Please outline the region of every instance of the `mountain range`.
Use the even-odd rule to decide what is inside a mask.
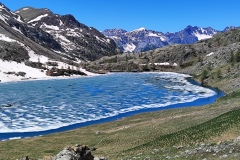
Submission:
[[[112,38],[123,52],[138,52],[151,50],[165,46],[173,44],[192,44],[200,40],[211,38],[214,35],[220,32],[224,32],[229,30],[231,29],[238,28],[233,26],[227,27],[222,31],[219,31],[214,29],[210,27],[205,28],[201,28],[196,26],[191,26],[189,25],[184,29],[178,32],[172,33],[167,32],[167,33],[158,32],[158,31],[149,30],[143,27],[140,28],[129,32],[125,30],[121,29],[107,29],[102,32],[106,37]]]
[[[75,70],[74,73],[79,73],[80,62],[93,61],[104,56],[108,56],[117,54],[117,45],[113,40],[105,36],[93,27],[89,27],[79,22],[71,15],[58,15],[46,8],[40,9],[29,7],[22,8],[13,12],[3,4],[0,2],[0,81],[17,80],[24,79],[45,77],[48,70],[55,69],[54,73],[59,69],[65,71],[70,68]]]
[[[7,8],[4,4],[0,3],[0,65],[0,81],[7,80],[9,77],[14,76],[18,79],[38,78],[46,75],[48,71],[54,68],[54,72],[58,69],[68,70],[75,67],[75,73],[78,73],[79,67],[81,68],[81,62],[88,62],[97,60],[105,56],[114,56],[122,52],[138,52],[151,50],[173,44],[191,44],[203,39],[210,38],[214,35],[220,32],[210,27],[206,28],[203,28],[188,26],[181,31],[173,33],[164,33],[143,28],[143,27],[129,32],[122,29],[107,29],[101,32],[94,28],[81,23],[72,15],[59,15],[46,8],[38,9],[31,7],[24,7],[19,9],[14,12]],[[236,27],[226,27],[222,32],[225,32]],[[86,75],[91,73],[85,71]],[[23,76],[19,78],[19,75],[25,75]]]
[[[43,54],[36,48],[44,48],[50,56],[54,55],[57,57],[61,57],[78,62],[82,60],[86,61],[91,60],[95,60],[103,56],[112,55],[116,54],[116,49],[117,47],[113,40],[104,36],[104,35],[92,27],[89,27],[79,22],[71,15],[61,15],[55,14],[48,9],[37,9],[30,7],[22,8],[14,12],[10,11],[7,7],[0,3],[0,17],[1,21],[0,24],[1,28],[0,33],[10,38],[25,44],[29,47],[34,50],[36,54]],[[27,45],[23,40],[28,40]],[[36,43],[39,47],[35,47]],[[43,52],[46,54],[46,51]]]

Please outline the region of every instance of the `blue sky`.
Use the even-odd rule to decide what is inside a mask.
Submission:
[[[26,6],[31,6],[37,8],[48,8],[54,12],[61,15],[68,14],[72,14],[78,21],[101,31],[105,29],[114,28],[120,28],[129,31],[142,27],[153,30],[164,32],[175,32],[183,29],[188,25],[203,27],[212,27],[219,30],[223,30],[227,26],[240,26],[240,0],[67,0],[0,0],[4,4],[11,10],[13,11]]]

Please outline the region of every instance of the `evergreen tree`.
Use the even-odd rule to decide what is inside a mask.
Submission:
[[[238,50],[235,55],[235,62],[240,62],[240,50]]]
[[[220,69],[218,69],[216,73],[216,79],[219,78],[221,78],[222,74]]]
[[[203,70],[201,74],[201,77],[200,81],[201,79],[201,84],[203,84],[205,79],[207,78],[207,74],[208,74],[207,70]]]
[[[232,66],[234,63],[234,57],[235,59],[233,52],[231,50],[231,53],[229,61],[231,64]]]

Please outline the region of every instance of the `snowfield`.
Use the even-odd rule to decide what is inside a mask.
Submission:
[[[9,62],[1,60],[0,61],[0,78],[1,82],[17,81],[29,78],[31,79],[40,78],[47,78],[46,74],[43,72],[41,72],[41,70],[26,66],[25,64],[21,63],[13,62]],[[27,74],[23,77],[21,76],[17,76],[13,74],[5,74],[8,72],[24,72]]]
[[[0,81],[3,82],[12,82],[16,81],[27,80],[32,79],[30,80],[37,79],[39,80],[44,79],[51,79],[68,78],[72,78],[83,77],[79,75],[66,76],[62,76],[54,77],[48,76],[46,75],[46,71],[39,69],[34,68],[27,66],[23,63],[18,63],[13,61],[11,62],[0,60]],[[77,69],[73,66],[69,65],[62,62],[57,62],[58,64],[58,68],[66,68],[69,66],[74,69]],[[37,56],[35,57],[31,57],[30,59],[34,61],[35,60],[40,60],[40,62],[41,62],[47,59],[47,57],[41,56]],[[15,72],[16,73],[20,72],[24,72],[27,74],[24,76],[18,76],[14,74],[6,74],[11,72]],[[89,76],[92,76],[96,74],[89,72],[84,69],[80,68],[80,70]]]
[[[4,61],[0,58],[0,82],[8,82],[24,80],[33,79],[45,79],[60,78],[64,78],[64,76],[55,77],[47,76],[45,70],[29,67],[31,66],[26,66],[24,62],[20,63],[18,63],[14,61]],[[50,61],[48,57],[40,55],[35,54],[35,53],[30,47],[26,46],[22,43],[6,36],[7,35],[0,34],[0,40],[12,43],[10,42],[15,42],[22,46],[24,49],[28,51],[29,59],[29,61],[34,62],[40,62],[44,64],[45,64]],[[75,66],[69,65],[65,63],[51,60],[51,62],[56,62],[58,65],[58,69],[62,68],[66,69],[69,67],[76,70],[78,69]],[[81,68],[79,70],[86,74],[92,76],[96,74],[94,74],[89,72]],[[22,76],[18,75],[19,72],[26,73],[25,76]],[[48,68],[51,69],[52,67],[53,66],[44,65]],[[70,77],[80,77],[80,75],[74,75]]]

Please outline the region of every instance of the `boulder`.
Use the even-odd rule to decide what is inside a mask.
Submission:
[[[75,151],[71,147],[67,147],[65,148],[60,152],[57,154],[55,160],[77,160],[81,157],[78,155],[77,155]]]

